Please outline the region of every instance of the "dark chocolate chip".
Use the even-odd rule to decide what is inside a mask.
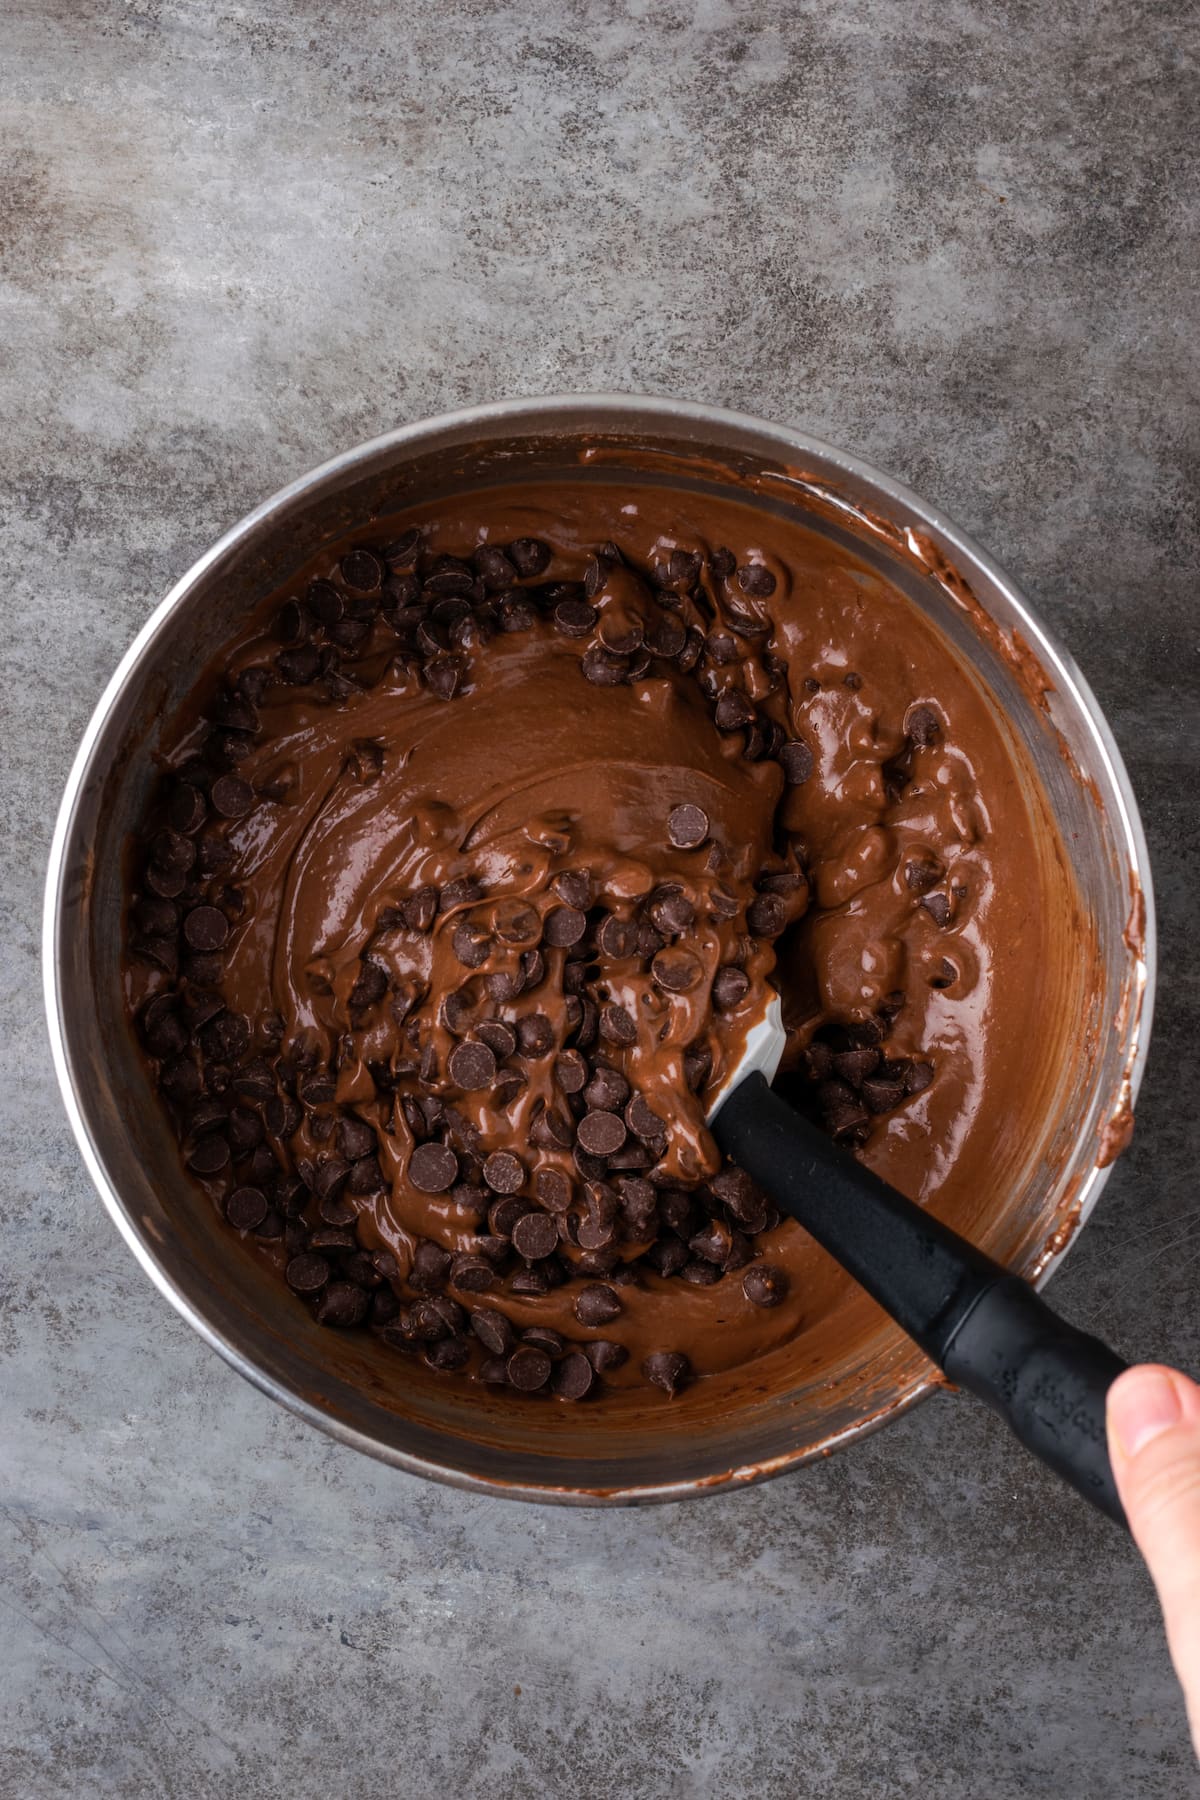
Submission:
[[[905,731],[910,740],[916,745],[925,746],[935,742],[941,731],[941,722],[936,712],[931,707],[918,705],[911,708],[905,719]]]
[[[595,1372],[602,1375],[620,1368],[628,1359],[628,1351],[624,1345],[611,1340],[597,1339],[584,1344],[583,1351]]]
[[[524,1185],[525,1169],[518,1157],[509,1151],[496,1151],[489,1155],[483,1166],[483,1179],[494,1192],[505,1195],[514,1195]]]
[[[651,966],[651,974],[656,984],[666,992],[675,993],[685,993],[691,991],[703,979],[703,966],[697,957],[681,946],[673,946],[662,949],[654,956]]]
[[[951,904],[947,895],[940,893],[929,893],[919,903],[930,915],[938,926],[944,928],[949,922],[951,914]],[[187,934],[187,921],[185,920],[185,937]]]
[[[370,592],[379,588],[384,578],[384,564],[372,550],[360,546],[349,551],[340,559],[339,572],[347,586],[359,592]]]
[[[341,1328],[350,1328],[361,1324],[365,1321],[370,1305],[368,1294],[360,1287],[349,1281],[339,1280],[328,1284],[321,1295],[316,1311],[317,1321],[323,1325]]]
[[[496,1283],[496,1272],[489,1262],[482,1257],[466,1253],[458,1253],[452,1260],[450,1278],[454,1285],[464,1292],[476,1293],[489,1291]]]
[[[626,1127],[619,1115],[614,1111],[591,1111],[580,1121],[577,1130],[578,1142],[589,1155],[603,1158],[611,1155],[622,1147],[626,1136]]]
[[[609,1002],[600,1010],[599,1029],[601,1036],[611,1043],[622,1046],[629,1046],[636,1043],[638,1034],[636,1023],[626,1008],[615,1002]]]
[[[545,1350],[534,1344],[523,1344],[510,1355],[507,1364],[508,1377],[511,1384],[521,1392],[534,1392],[543,1388],[550,1379],[552,1368],[551,1358]]]
[[[715,708],[715,722],[720,730],[727,731],[741,729],[748,725],[754,718],[754,710],[747,698],[736,689],[728,689],[720,695]]]
[[[506,1315],[496,1309],[480,1307],[471,1311],[469,1315],[470,1326],[486,1350],[494,1356],[507,1356],[513,1349],[516,1339],[516,1334],[511,1322]]]
[[[521,578],[532,578],[544,572],[551,559],[550,547],[538,539],[525,537],[515,540],[508,548],[509,557]]]
[[[718,969],[713,981],[711,990],[713,1002],[718,1011],[726,1012],[736,1009],[746,997],[750,987],[750,980],[743,970],[733,965],[725,965]]]
[[[572,1095],[581,1091],[588,1080],[587,1064],[579,1051],[574,1049],[565,1049],[555,1058],[554,1069],[555,1078],[560,1089],[565,1095]]]
[[[620,1315],[623,1309],[620,1300],[611,1287],[597,1283],[583,1287],[575,1299],[573,1309],[579,1323],[588,1327],[600,1327]]]
[[[290,685],[308,685],[316,679],[321,670],[321,658],[318,650],[310,645],[283,651],[276,658],[276,666],[282,679]]]
[[[521,1017],[516,1026],[518,1049],[523,1057],[537,1059],[548,1054],[554,1048],[554,1031],[552,1023],[545,1014],[535,1013]]]
[[[452,938],[452,947],[459,961],[465,966],[471,968],[481,968],[487,961],[492,949],[492,939],[484,928],[471,920],[463,919],[456,925]]]
[[[624,1106],[630,1095],[630,1084],[621,1072],[602,1063],[597,1063],[583,1091],[585,1101],[590,1109],[615,1112]]]
[[[576,638],[588,637],[597,621],[597,610],[584,598],[564,598],[556,604],[553,614],[554,624],[563,635]],[[584,662],[584,673],[588,673],[586,656]]]
[[[568,948],[579,942],[585,934],[587,927],[587,920],[585,912],[571,905],[563,905],[551,909],[546,917],[544,927],[545,942],[552,947]]]
[[[409,1278],[410,1285],[418,1291],[431,1292],[443,1286],[450,1272],[452,1260],[450,1254],[440,1245],[429,1239],[420,1239],[415,1244]]]
[[[331,1276],[331,1265],[324,1256],[312,1253],[303,1253],[291,1260],[286,1267],[286,1279],[289,1286],[298,1294],[314,1294],[325,1286]]]
[[[384,998],[388,989],[388,979],[386,971],[380,964],[368,959],[361,963],[360,972],[349,997],[350,1010],[362,1010],[375,1005]]]
[[[795,740],[784,743],[779,749],[778,759],[782,767],[787,785],[801,785],[811,777],[814,766],[814,756],[810,747],[804,742]]]
[[[742,1284],[746,1298],[760,1308],[771,1308],[780,1304],[786,1299],[789,1289],[789,1281],[786,1272],[781,1268],[771,1265],[756,1263],[746,1269]]]
[[[243,1186],[231,1193],[226,1203],[226,1217],[231,1226],[240,1231],[255,1230],[267,1216],[268,1206],[266,1196],[255,1186]]]
[[[592,1365],[587,1356],[580,1351],[571,1351],[561,1362],[555,1371],[552,1386],[555,1393],[563,1399],[574,1401],[582,1400],[593,1386],[595,1375]]]
[[[173,790],[168,805],[168,819],[173,830],[181,834],[187,834],[196,830],[204,823],[207,813],[204,797],[197,787],[186,781],[180,781]]]
[[[773,594],[777,585],[775,576],[766,565],[759,563],[747,563],[738,567],[737,574],[738,583],[743,593],[751,597],[766,598]]]
[[[595,686],[620,686],[626,680],[629,664],[625,658],[614,656],[599,646],[594,646],[585,652],[581,662],[582,671],[586,679]]]
[[[709,820],[707,814],[697,805],[686,803],[675,807],[668,816],[668,837],[674,847],[682,849],[696,848],[703,844],[709,834]]]
[[[485,1042],[465,1041],[455,1046],[449,1057],[448,1072],[450,1080],[466,1091],[474,1091],[488,1086],[495,1078],[497,1065],[495,1054]]]
[[[494,1054],[499,1062],[515,1053],[517,1043],[516,1034],[510,1025],[502,1021],[483,1021],[476,1027],[475,1034]]]
[[[255,794],[249,783],[234,775],[225,775],[214,783],[211,792],[211,799],[214,809],[224,817],[234,820],[243,816],[254,806]]]
[[[408,1167],[409,1181],[420,1191],[428,1193],[440,1193],[448,1191],[458,1178],[458,1160],[453,1150],[446,1146],[435,1143],[426,1143],[417,1146],[412,1153]]]
[[[527,1260],[534,1261],[550,1255],[557,1247],[559,1241],[557,1228],[553,1217],[543,1212],[530,1212],[523,1215],[513,1228],[512,1237],[513,1248]]]
[[[637,932],[634,922],[618,918],[615,914],[608,914],[602,921],[597,931],[596,941],[598,949],[604,957],[614,960],[620,960],[633,954],[636,948]]]
[[[747,928],[757,937],[772,937],[778,935],[787,923],[788,905],[781,895],[771,893],[760,893],[747,909]]]
[[[211,952],[219,950],[225,945],[229,934],[228,920],[220,910],[211,906],[203,905],[193,909],[186,915],[183,926],[183,936],[192,949],[202,952]]]
[[[217,1173],[228,1164],[230,1157],[230,1148],[226,1138],[214,1132],[200,1137],[188,1158],[188,1166],[198,1175],[209,1176]]]
[[[655,1352],[642,1363],[642,1373],[650,1383],[660,1388],[673,1398],[687,1380],[691,1372],[689,1359],[682,1353],[673,1351]]]

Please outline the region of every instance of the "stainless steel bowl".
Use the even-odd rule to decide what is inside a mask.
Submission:
[[[337,457],[259,506],[200,559],[154,612],[118,668],[86,730],[67,786],[52,846],[45,909],[45,986],[50,1035],[66,1107],[89,1172],[130,1249],[172,1304],[236,1369],[286,1406],[343,1441],[414,1473],[510,1497],[582,1503],[630,1503],[690,1496],[775,1474],[865,1434],[931,1391],[931,1368],[896,1329],[868,1313],[858,1342],[832,1366],[797,1368],[778,1356],[764,1392],[709,1385],[667,1406],[629,1399],[619,1435],[596,1431],[593,1409],[531,1406],[463,1388],[366,1343],[325,1331],[217,1225],[208,1198],[189,1182],[123,1015],[120,969],[123,851],[146,802],[158,732],[202,666],[248,611],[325,543],[350,526],[432,495],[572,467],[581,481],[652,451],[666,480],[717,493],[732,486],[764,508],[793,510],[873,564],[934,618],[991,693],[1039,772],[1089,914],[1096,966],[1065,1093],[1023,1180],[979,1226],[981,1242],[1025,1275],[1044,1279],[1094,1205],[1128,1118],[1145,1059],[1153,987],[1154,933],[1146,848],[1128,778],[1101,712],[1081,675],[1004,573],[943,517],[891,479],[806,435],[718,409],[670,401],[603,396],[515,402],[473,409],[400,429]]]

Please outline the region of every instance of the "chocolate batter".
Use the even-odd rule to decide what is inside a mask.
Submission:
[[[189,1161],[232,1227],[262,1247],[326,1325],[369,1328],[438,1369],[576,1401],[608,1384],[680,1385],[764,1355],[808,1328],[833,1291],[806,1237],[716,1151],[703,1115],[775,982],[783,992],[793,1094],[897,1187],[969,1219],[1016,1165],[1054,1069],[1057,1035],[1037,1017],[1035,979],[1070,894],[1037,795],[976,681],[908,600],[821,535],[743,504],[659,488],[567,480],[479,492],[387,521],[304,571],[198,684],[195,705],[170,739],[161,793],[135,868],[127,972],[128,1001]]]

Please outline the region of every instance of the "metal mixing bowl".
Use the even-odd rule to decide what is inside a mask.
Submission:
[[[730,488],[768,510],[795,511],[875,567],[934,619],[991,694],[1040,775],[1084,901],[1094,953],[1072,1066],[1024,1177],[979,1220],[976,1235],[992,1253],[1036,1280],[1047,1274],[1095,1203],[1124,1130],[1145,1059],[1153,981],[1153,920],[1146,849],[1128,777],[1089,687],[1005,575],[938,513],[889,478],[803,434],[720,410],[677,402],[609,396],[511,402],[411,425],[343,454],[260,505],[198,561],[154,612],[116,671],[87,728],[68,782],[51,850],[45,913],[45,983],[50,1035],[66,1107],[90,1174],[129,1247],[172,1304],[233,1366],[284,1405],[346,1442],[412,1472],[497,1494],[580,1503],[624,1503],[683,1497],[774,1474],[866,1433],[931,1390],[934,1375],[914,1346],[864,1303],[859,1339],[832,1365],[802,1367],[779,1352],[752,1389],[715,1377],[668,1405],[659,1397],[607,1397],[624,1410],[621,1433],[597,1432],[594,1408],[529,1404],[442,1378],[358,1335],[325,1331],[216,1221],[210,1201],[189,1179],[124,1015],[120,974],[125,847],[147,803],[158,733],[203,665],[289,573],[345,529],[436,494],[571,468],[580,481],[651,453],[663,480],[714,493]]]

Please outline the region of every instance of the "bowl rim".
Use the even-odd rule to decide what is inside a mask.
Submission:
[[[140,627],[98,699],[75,752],[57,815],[47,863],[42,932],[44,1004],[52,1058],[67,1117],[88,1174],[115,1225],[144,1272],[186,1322],[243,1377],[286,1409],[348,1446],[414,1475],[467,1491],[505,1498],[583,1505],[643,1504],[718,1494],[780,1475],[873,1433],[944,1385],[933,1367],[871,1416],[813,1443],[720,1475],[679,1482],[666,1481],[600,1491],[551,1483],[509,1482],[444,1465],[381,1441],[316,1405],[271,1376],[203,1314],[168,1272],[108,1176],[71,1079],[57,950],[66,854],[77,804],[90,771],[93,753],[114,704],[161,628],[215,563],[255,532],[258,526],[310,490],[382,454],[442,433],[498,424],[551,427],[560,414],[575,422],[582,406],[601,420],[636,412],[646,424],[716,426],[767,437],[790,456],[810,456],[909,512],[947,548],[955,564],[977,569],[1004,594],[1036,654],[1078,706],[1115,797],[1114,832],[1143,899],[1145,914],[1140,950],[1140,990],[1120,1087],[1120,1104],[1131,1112],[1144,1074],[1152,1026],[1157,966],[1156,915],[1147,843],[1130,779],[1107,720],[1075,660],[1006,572],[965,532],[901,481],[811,433],[736,410],[663,396],[609,391],[522,397],[451,410],[394,428],[336,454],[271,494],[225,531],[176,581]],[[1034,1269],[1033,1285],[1042,1286],[1078,1238],[1108,1179],[1112,1164],[1099,1160],[1088,1169],[1072,1202],[1069,1232],[1057,1228]]]

